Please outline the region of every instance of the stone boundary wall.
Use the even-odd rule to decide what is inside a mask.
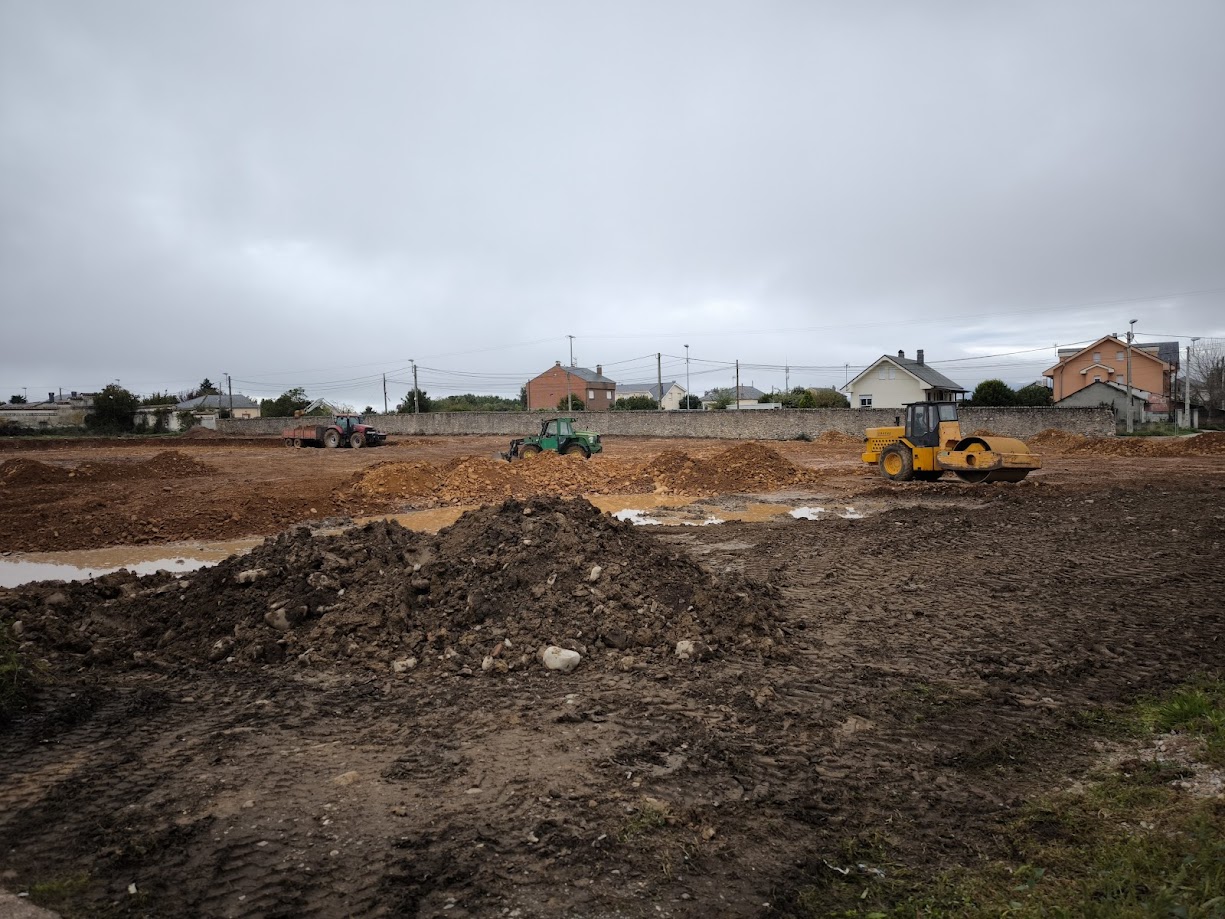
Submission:
[[[574,413],[578,427],[610,436],[630,436],[781,440],[794,438],[803,433],[813,437],[830,430],[861,437],[866,427],[893,425],[901,410],[887,409],[727,410],[719,411],[673,411]],[[996,434],[1025,438],[1051,428],[1077,434],[1113,437],[1117,428],[1110,408],[1014,408],[963,408],[959,410],[963,433],[986,429]],[[392,435],[484,435],[521,436],[538,431],[541,420],[551,415],[543,412],[458,412],[442,413],[371,415],[367,421]],[[247,436],[276,435],[294,423],[293,419],[264,418],[256,419],[220,419],[216,425],[219,432]]]

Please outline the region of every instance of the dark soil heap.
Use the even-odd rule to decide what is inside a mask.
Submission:
[[[598,665],[632,666],[637,658],[671,656],[678,640],[696,641],[698,654],[775,653],[777,592],[735,576],[716,576],[631,524],[617,521],[581,499],[540,498],[472,511],[434,537],[415,533],[394,522],[378,522],[334,536],[315,536],[303,527],[270,539],[252,552],[178,579],[166,574],[141,578],[122,572],[80,584],[45,583],[0,593],[0,618],[17,622],[27,655],[87,666],[172,665],[205,666],[337,665],[403,673],[415,667],[502,671],[530,665],[537,648],[551,643],[578,650]]]
[[[72,468],[24,458],[14,458],[0,463],[0,484],[33,485],[63,483],[72,481],[95,482],[147,479],[170,479],[214,474],[213,468],[181,452],[172,450],[161,452],[146,460],[133,462],[118,462],[110,461],[86,462]]]

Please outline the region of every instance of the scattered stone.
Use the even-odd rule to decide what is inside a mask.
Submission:
[[[269,572],[263,568],[255,568],[239,572],[235,577],[236,583],[243,584],[249,584],[267,577]]]
[[[393,673],[397,674],[401,674],[413,669],[417,666],[417,659],[413,657],[394,660],[391,665]]]
[[[289,631],[292,627],[290,620],[284,608],[270,610],[265,614],[264,619],[267,625],[278,631],[283,632]]]
[[[598,581],[604,569],[600,565],[596,565],[592,567],[587,579],[590,582],[594,583]]]
[[[333,784],[341,786],[347,786],[356,782],[360,776],[357,771],[348,771],[333,778]]]
[[[554,646],[549,646],[542,649],[539,655],[540,662],[548,669],[563,672],[567,672],[577,667],[583,657],[578,652]]]

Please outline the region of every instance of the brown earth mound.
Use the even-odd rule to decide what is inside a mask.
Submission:
[[[0,485],[23,485],[48,484],[67,481],[70,475],[67,469],[24,458],[17,458],[0,462]]]
[[[1073,434],[1049,428],[1030,439],[1026,443],[1037,452],[1068,455],[1102,455],[1128,457],[1170,457],[1216,455],[1225,454],[1225,432],[1208,432],[1192,437],[1112,437],[1096,438]]]
[[[23,458],[7,460],[0,464],[0,483],[16,485],[38,485],[62,483],[74,480],[97,482],[177,478],[212,474],[214,470],[208,465],[177,451],[163,451],[147,460],[135,462],[84,462],[73,468],[53,465]]]
[[[592,460],[549,453],[510,463],[482,457],[462,457],[440,465],[425,463],[386,463],[356,474],[350,485],[338,492],[338,500],[384,500],[388,497],[402,498],[411,506],[484,503],[543,495],[575,496],[602,494],[639,494],[663,491],[696,497],[717,494],[773,490],[817,484],[822,474],[796,465],[770,447],[754,442],[740,444],[707,459],[669,450],[644,463],[601,457]]]
[[[820,445],[839,447],[848,446],[859,446],[863,444],[864,438],[861,436],[856,436],[833,430],[823,432],[813,440]]]
[[[189,439],[216,439],[225,436],[214,430],[199,425],[195,425],[184,432],[179,436]]]
[[[0,615],[16,622],[30,654],[68,665],[105,666],[306,666],[332,664],[387,673],[417,668],[499,672],[532,665],[536,649],[552,643],[580,651],[591,665],[633,667],[638,657],[669,657],[680,639],[699,642],[699,654],[721,654],[729,651],[775,653],[777,592],[734,575],[716,576],[644,532],[604,514],[585,501],[542,498],[472,511],[434,537],[416,534],[393,522],[378,522],[334,536],[313,536],[305,527],[271,538],[251,553],[176,580],[168,574],[141,578],[122,572],[81,584],[44,583],[0,593]]]

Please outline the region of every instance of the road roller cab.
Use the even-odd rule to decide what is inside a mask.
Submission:
[[[1031,470],[1041,468],[1041,458],[1030,452],[1024,443],[1014,438],[962,436],[955,402],[920,402],[907,405],[904,425],[866,429],[863,461],[877,465],[883,476],[892,481],[934,481],[950,470],[966,482],[1021,481]]]

